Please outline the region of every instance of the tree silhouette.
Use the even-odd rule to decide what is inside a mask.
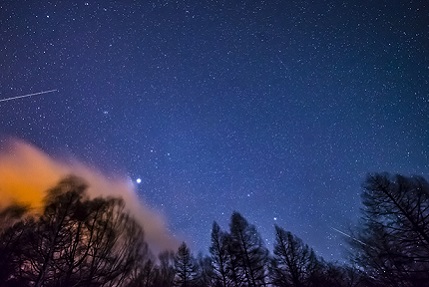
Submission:
[[[47,192],[43,207],[37,215],[25,206],[14,204],[0,210],[0,280],[2,287],[21,286],[92,286],[168,287],[173,286],[202,287],[254,287],[259,286],[318,287],[376,287],[387,286],[410,287],[429,287],[429,184],[421,177],[404,177],[399,175],[376,174],[367,176],[362,196],[363,202],[361,224],[348,240],[351,246],[352,265],[344,265],[325,261],[298,237],[275,225],[275,244],[271,258],[257,231],[239,212],[232,213],[229,232],[223,232],[217,223],[213,223],[211,235],[210,257],[200,253],[196,261],[186,244],[182,242],[177,252],[165,251],[158,255],[158,261],[152,257],[144,240],[143,229],[127,211],[124,201],[120,198],[106,197],[90,198],[86,192],[88,187],[82,179],[71,176],[64,179]]]
[[[87,187],[81,179],[69,176],[48,192],[44,202],[44,208],[39,219],[22,219],[1,232],[1,245],[0,252],[8,258],[8,265],[1,274],[5,286],[128,286],[132,279],[131,275],[140,262],[144,262],[148,256],[148,250],[143,235],[143,230],[126,211],[122,200],[113,198],[101,198],[89,199],[85,192]],[[11,249],[9,253],[4,253],[5,248]]]
[[[193,286],[193,284],[197,278],[197,272],[195,262],[195,260],[191,254],[190,251],[185,242],[183,242],[179,247],[175,259],[175,273],[176,275],[174,281],[174,286],[179,286],[186,287]]]
[[[154,286],[159,287],[169,286],[173,286],[173,283],[175,275],[175,253],[172,251],[167,251],[169,250],[161,252],[158,256],[159,266],[157,267],[157,271],[156,276],[154,282]]]
[[[158,271],[157,267],[152,259],[148,259],[148,260],[141,262],[136,263],[138,264],[137,268],[134,268],[132,273],[131,276],[130,281],[127,286],[132,287],[150,287],[157,286],[156,283],[156,279],[158,275]],[[170,285],[166,285],[164,286],[168,286]]]
[[[249,224],[245,218],[239,212],[234,212],[231,217],[230,230],[229,252],[231,257],[230,263],[233,264],[230,268],[236,278],[240,278],[245,285],[250,287],[259,286],[265,286],[267,273],[266,270],[266,264],[268,260],[268,251],[263,244],[260,236],[255,227],[255,226]]]
[[[88,243],[89,248],[87,265],[88,273],[88,282],[96,280],[110,282],[114,283],[118,286],[129,284],[129,275],[131,274],[150,258],[147,245],[144,241],[143,230],[125,210],[125,206],[122,200],[114,198],[108,199],[99,199],[91,202],[94,206],[93,218],[88,221],[92,224],[88,235],[91,240],[90,244]]]
[[[218,224],[214,222],[212,227],[211,240],[211,245],[209,249],[211,256],[211,264],[213,271],[213,277],[216,286],[222,287],[226,287],[229,285],[228,272],[228,266],[230,258],[228,251],[228,236],[226,233],[222,232]]]
[[[387,174],[374,174],[368,176],[365,182],[362,197],[364,206],[361,219],[361,226],[358,230],[354,240],[349,240],[351,245],[354,249],[354,261],[362,267],[377,282],[386,286],[429,286],[429,185],[426,180],[420,177],[407,178],[399,175],[391,176]]]
[[[24,205],[15,203],[13,203],[0,210],[0,234],[12,226],[17,222],[21,221],[22,217],[26,214],[27,214],[29,210],[29,206]]]
[[[277,286],[284,286],[303,287],[308,286],[312,276],[313,276],[319,263],[313,250],[307,245],[303,243],[301,239],[295,236],[290,232],[288,232],[276,225],[275,228],[275,236],[276,240],[273,251],[274,255],[271,262],[270,272],[273,284]]]
[[[216,286],[214,278],[215,278],[212,266],[211,257],[209,256],[205,256],[201,253],[199,253],[197,257],[196,264],[196,268],[198,272],[196,283],[195,285],[201,287]]]
[[[28,211],[28,207],[17,204],[13,204],[0,211],[0,282],[3,282],[1,286],[15,286],[22,285],[22,282],[20,274],[21,272],[20,267],[23,261],[22,256],[22,242],[27,242],[32,235],[30,231],[34,225],[34,221],[32,217],[22,218]]]
[[[79,179],[71,177],[61,181],[55,188],[49,190],[44,202],[45,206],[43,213],[36,227],[35,237],[31,241],[31,249],[27,249],[27,253],[28,259],[39,259],[37,260],[28,260],[31,267],[31,273],[28,273],[30,282],[34,282],[34,286],[39,287],[43,285],[47,285],[58,280],[57,270],[61,270],[62,274],[67,273],[66,277],[70,274],[70,270],[66,270],[68,266],[63,265],[66,258],[68,254],[63,250],[68,247],[75,248],[70,240],[76,239],[73,233],[74,226],[82,210],[81,206],[85,190],[87,186]],[[81,225],[80,220],[76,224]]]

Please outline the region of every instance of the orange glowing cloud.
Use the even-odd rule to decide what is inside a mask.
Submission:
[[[75,159],[63,160],[55,159],[30,144],[16,140],[10,140],[0,147],[0,208],[12,203],[28,204],[36,210],[42,206],[42,201],[45,195],[45,191],[54,186],[64,177],[72,174],[83,178],[89,185],[88,192],[90,197],[103,196],[114,196],[123,198],[129,211],[144,228],[146,239],[152,251],[156,253],[166,249],[177,249],[178,241],[168,232],[166,221],[160,214],[149,207],[140,200],[136,194],[131,180],[123,176],[112,175],[106,176],[96,169],[85,164]]]

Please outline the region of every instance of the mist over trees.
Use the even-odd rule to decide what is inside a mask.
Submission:
[[[196,287],[254,287],[259,286],[300,287],[359,287],[363,286],[378,287],[384,286],[415,287],[429,286],[429,183],[423,178],[384,174],[370,174],[364,182],[362,195],[363,206],[360,222],[351,232],[351,238],[345,238],[349,246],[349,264],[340,264],[326,261],[298,237],[280,226],[274,226],[275,241],[272,252],[266,248],[255,226],[247,221],[239,212],[233,212],[228,230],[224,230],[214,221],[210,235],[211,241],[206,253],[195,256],[184,241],[176,251],[167,250],[156,256],[151,253],[145,240],[144,230],[127,211],[124,203],[120,198],[106,197],[89,198],[86,191],[88,187],[82,179],[71,176],[64,179],[47,192],[42,208],[36,213],[28,207],[13,203],[0,211],[0,286],[108,286],[165,287],[173,286]]]
[[[16,215],[22,215],[26,210],[16,208],[3,210],[2,215],[3,226],[0,236],[0,257],[7,260],[0,260],[0,282],[4,282],[2,286],[112,286],[127,285],[132,282],[136,272],[148,258],[148,248],[144,240],[142,228],[124,210],[124,204],[122,200],[117,198],[97,198],[90,200],[85,193],[87,186],[79,178],[69,177],[60,182],[57,186],[47,192],[42,212],[40,217],[24,216],[19,222]]]

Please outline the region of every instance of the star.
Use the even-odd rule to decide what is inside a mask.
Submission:
[[[325,225],[339,226],[359,216],[360,193],[365,174],[374,170],[422,176],[429,175],[427,117],[429,110],[427,75],[429,50],[424,48],[426,16],[415,1],[408,1],[396,11],[382,6],[372,10],[360,1],[344,0],[348,5],[325,5],[335,7],[335,13],[322,5],[309,5],[293,1],[285,5],[274,5],[275,1],[265,1],[263,5],[246,5],[237,10],[233,4],[226,7],[216,1],[197,1],[192,5],[151,5],[157,1],[115,1],[85,0],[80,4],[62,0],[56,8],[47,1],[3,1],[2,39],[0,67],[9,73],[1,73],[0,99],[0,144],[4,137],[15,137],[48,151],[65,151],[96,165],[107,172],[120,170],[129,175],[126,179],[139,195],[144,184],[145,197],[168,218],[174,231],[196,240],[194,252],[207,252],[210,237],[205,231],[211,226],[203,223],[217,220],[223,229],[229,229],[225,219],[235,210],[259,227],[263,237],[273,242],[272,224],[287,224],[286,229],[304,236],[302,240],[316,242],[313,248],[328,259],[341,259],[340,238],[313,240],[320,237]],[[401,23],[400,31],[389,23]],[[199,215],[187,220],[183,214]],[[51,89],[62,89],[43,97]],[[325,252],[330,245],[334,255]]]

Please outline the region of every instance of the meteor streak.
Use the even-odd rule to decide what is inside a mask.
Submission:
[[[373,246],[371,246],[360,240],[355,237],[352,236],[340,230],[333,227],[330,227],[330,228],[339,233],[345,236],[350,238],[355,241],[366,246],[369,246],[370,248],[375,249]]]
[[[11,98],[0,99],[0,102],[5,102],[18,99],[30,97],[39,95],[46,94],[59,91],[57,90],[59,89],[53,89],[51,90],[43,91],[35,93],[28,94],[20,96],[10,97]]]

